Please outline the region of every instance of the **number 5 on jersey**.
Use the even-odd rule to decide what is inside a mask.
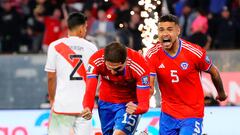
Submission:
[[[172,83],[176,83],[179,82],[179,78],[177,74],[177,70],[170,70],[172,79],[172,81],[171,79]]]

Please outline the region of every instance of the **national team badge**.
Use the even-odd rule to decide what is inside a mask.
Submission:
[[[186,70],[188,68],[189,64],[186,62],[182,62],[181,65],[182,70]]]
[[[145,76],[143,77],[142,78],[142,84],[145,85],[149,84],[148,77],[149,76]]]
[[[88,66],[87,73],[92,73],[94,68],[95,67],[89,64]]]
[[[209,65],[211,61],[209,57],[207,56],[206,55],[205,60]]]

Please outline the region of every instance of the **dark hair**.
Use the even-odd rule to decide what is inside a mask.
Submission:
[[[159,22],[174,22],[175,24],[179,25],[179,23],[178,18],[174,15],[170,14],[166,14],[166,15],[161,16],[159,20]]]
[[[69,30],[70,29],[71,30],[75,28],[77,26],[85,24],[87,20],[87,17],[83,14],[79,12],[74,12],[70,14],[67,20]]]
[[[127,50],[125,46],[118,42],[113,42],[109,44],[105,47],[104,54],[104,60],[107,61],[115,63],[122,62],[120,63],[124,63],[126,59],[127,55]]]

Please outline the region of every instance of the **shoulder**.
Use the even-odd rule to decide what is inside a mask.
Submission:
[[[138,52],[130,48],[127,48],[127,57],[133,60],[138,61],[140,61],[145,58]]]
[[[133,70],[132,71],[136,73],[140,76],[141,76],[147,72],[148,72],[148,68],[146,63],[147,63],[143,56],[136,51],[132,50],[133,49],[128,49],[127,65],[127,66],[131,67],[129,68]]]
[[[101,49],[99,50],[93,54],[90,58],[90,63],[95,64],[97,66],[102,65],[104,62],[104,49]]]
[[[207,51],[200,46],[184,40],[180,39],[182,48],[186,50],[188,52],[189,52],[190,55],[193,55],[199,58],[202,58],[203,54]]]
[[[87,40],[82,38],[81,40],[82,40],[86,47],[96,52],[98,50],[96,45],[91,42]]]
[[[146,54],[146,57],[149,58],[153,57],[155,55],[162,49],[162,45],[159,43],[155,44],[154,45],[154,46],[149,49]]]
[[[51,42],[49,46],[55,46],[65,41],[67,38],[61,38],[57,40],[56,40],[52,42]]]
[[[48,48],[49,51],[55,50],[57,45],[59,45],[64,42],[67,38],[61,38],[59,39],[54,41],[50,43],[49,47]]]

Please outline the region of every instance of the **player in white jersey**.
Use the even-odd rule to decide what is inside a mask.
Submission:
[[[51,43],[48,50],[47,61],[45,66],[45,70],[48,74],[48,88],[50,104],[51,104],[52,114],[49,121],[49,126],[48,135],[69,135],[70,131],[73,129],[75,135],[88,135],[92,134],[91,120],[87,120],[81,117],[80,113],[83,109],[82,104],[83,97],[85,93],[86,85],[85,79],[86,77],[86,69],[88,60],[92,54],[97,51],[97,47],[93,44],[86,40],[84,38],[86,34],[87,24],[86,22],[87,18],[81,13],[73,13],[69,15],[67,22],[68,24],[68,37],[59,39]]]

